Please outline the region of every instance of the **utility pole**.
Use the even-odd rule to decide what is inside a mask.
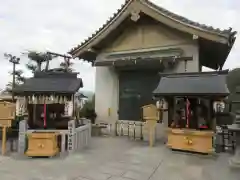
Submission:
[[[12,55],[13,54],[9,54],[5,53],[4,56],[6,58],[10,61],[9,62],[13,64],[12,80],[12,100],[14,103],[14,95],[15,81],[16,66],[18,63],[19,65],[20,60],[21,59],[17,57]]]

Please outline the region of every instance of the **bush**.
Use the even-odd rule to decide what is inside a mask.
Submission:
[[[230,92],[230,94],[228,98],[228,100],[231,104],[232,101],[240,101],[240,94],[239,90],[240,84],[239,77],[240,79],[240,68],[235,68],[237,69],[234,69],[228,73],[226,80],[228,88]],[[240,103],[234,103],[233,102],[231,111],[234,112],[235,112],[240,109]]]
[[[95,124],[95,120],[97,116],[96,111],[95,113],[95,109],[94,98],[92,100],[87,102],[79,112],[79,116],[83,118],[83,117],[91,120],[92,124]]]

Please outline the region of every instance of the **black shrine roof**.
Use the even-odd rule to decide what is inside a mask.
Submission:
[[[57,94],[73,94],[79,90],[79,88],[83,87],[82,79],[81,78],[77,78],[77,73],[50,71],[46,72],[39,72],[35,73],[33,78],[30,78],[26,80],[24,84],[19,86],[14,89],[15,94],[39,94],[37,93],[44,94],[52,93]]]
[[[229,93],[229,91],[226,84],[226,76],[228,72],[229,71],[223,71],[215,72],[217,71],[213,72],[191,73],[184,73],[172,74],[166,75],[162,77],[157,88],[153,91],[154,96],[174,96],[191,95],[216,96],[227,96]]]

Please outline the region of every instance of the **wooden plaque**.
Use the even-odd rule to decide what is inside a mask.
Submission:
[[[6,102],[0,102],[0,125],[1,127],[5,126],[10,127],[12,122],[13,119],[14,121],[15,114],[15,110],[16,108],[14,103]]]
[[[159,120],[159,112],[156,106],[157,105],[151,104],[147,105],[142,107],[143,111],[143,120],[155,120],[155,121]]]

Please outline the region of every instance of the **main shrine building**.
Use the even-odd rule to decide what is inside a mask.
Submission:
[[[130,120],[139,121],[141,118],[141,107],[148,104],[155,103],[152,97],[152,92],[157,86],[160,79],[159,72],[165,72],[169,73],[176,72],[201,72],[203,66],[217,70],[222,68],[234,43],[236,32],[231,29],[223,30],[213,28],[190,20],[181,16],[175,14],[147,0],[127,0],[117,12],[101,27],[90,37],[78,46],[70,50],[70,54],[75,58],[82,59],[92,63],[96,68],[95,110],[98,116],[98,120],[112,122],[119,120]]]

